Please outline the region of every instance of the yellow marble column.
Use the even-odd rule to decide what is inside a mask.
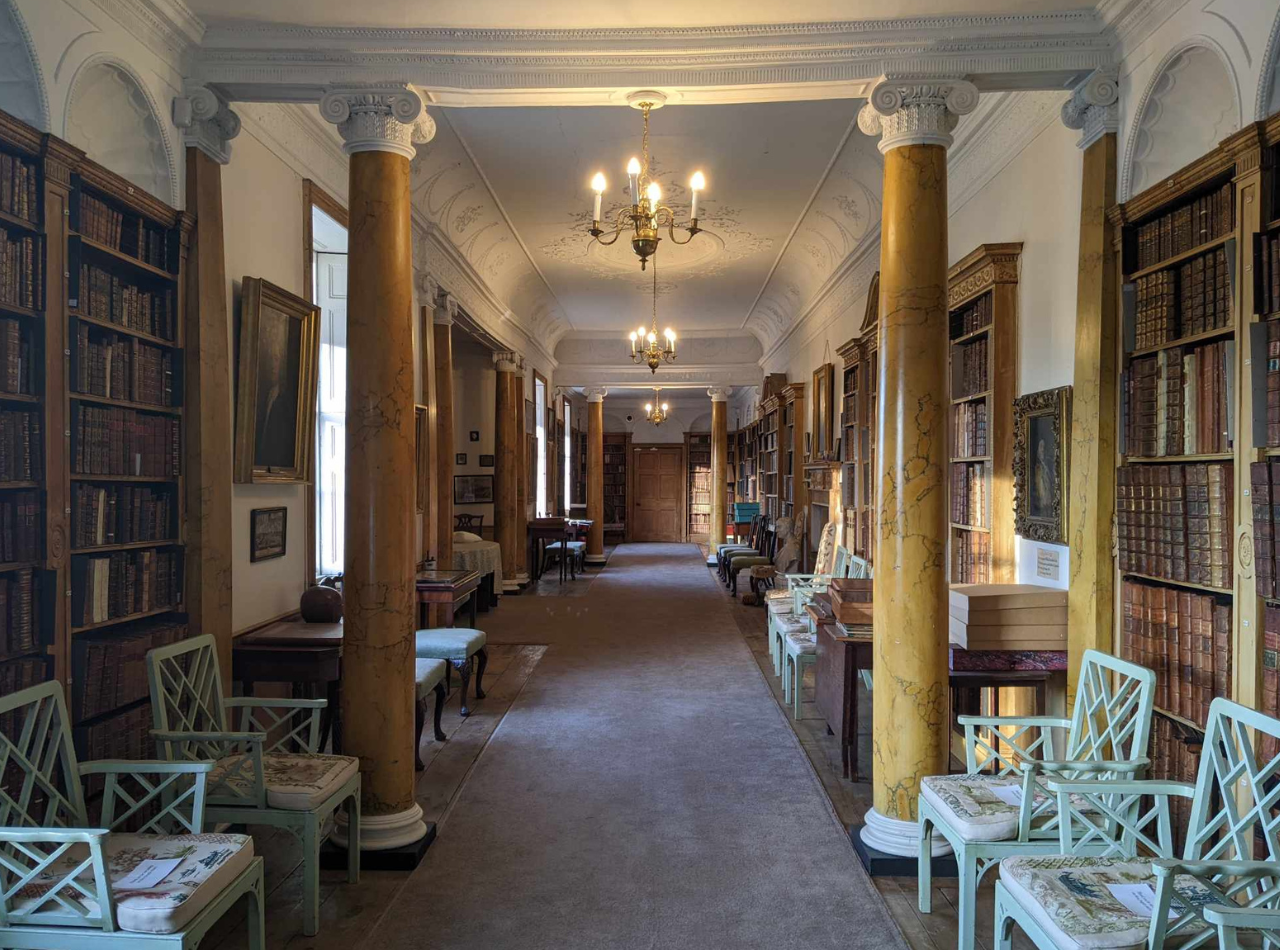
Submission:
[[[451,569],[453,556],[453,483],[455,463],[452,352],[452,327],[457,311],[457,302],[450,294],[440,293],[434,302],[433,318],[435,389],[437,407],[437,451],[435,460],[437,519],[437,564],[440,569]]]
[[[863,132],[881,135],[879,146],[884,156],[880,289],[879,381],[875,491],[879,515],[874,585],[873,806],[862,832],[862,841],[884,852],[913,856],[918,853],[916,806],[921,778],[948,772],[948,591],[945,571],[948,518],[946,492],[948,394],[946,388],[948,227],[946,151],[957,116],[976,107],[977,91],[967,82],[885,80],[876,85],[858,119]]]
[[[587,538],[586,562],[592,564],[605,564],[604,552],[603,433],[603,399],[606,393],[605,389],[585,389],[585,394],[588,400],[587,451],[587,483],[586,488],[587,518],[592,521]]]
[[[525,361],[523,357],[518,360],[516,373],[513,378],[516,443],[517,448],[515,532],[519,547],[516,553],[517,565],[516,580],[523,585],[529,582],[527,527],[529,496],[528,451],[528,437],[525,399]]]
[[[712,552],[726,540],[727,496],[726,486],[729,475],[726,469],[728,453],[727,436],[727,404],[728,390],[714,387],[708,390],[712,400],[711,439],[711,469],[712,473],[709,545]]]
[[[348,309],[343,692],[344,751],[359,757],[362,786],[361,850],[386,850],[419,842],[427,831],[414,795],[414,723],[415,535],[413,305],[409,184],[413,142],[428,140],[435,129],[417,92],[408,87],[366,88],[329,92],[321,102],[321,114],[337,124],[350,157],[349,192],[351,230]],[[334,838],[345,844],[345,825],[341,823]]]
[[[1115,508],[1114,475],[1117,432],[1117,347],[1118,315],[1115,233],[1105,211],[1116,201],[1116,130],[1118,126],[1118,88],[1114,72],[1096,71],[1063,106],[1062,119],[1068,127],[1082,131],[1083,164],[1069,482],[1067,488],[1069,560],[1067,700],[1073,705],[1081,657],[1088,648],[1111,653],[1113,648],[1114,571],[1111,548]]]
[[[519,585],[516,579],[518,561],[524,540],[517,536],[517,467],[518,463],[515,406],[515,375],[518,356],[511,352],[496,352],[493,356],[496,372],[495,427],[494,445],[495,467],[494,512],[494,537],[501,549],[504,591],[518,591]]]

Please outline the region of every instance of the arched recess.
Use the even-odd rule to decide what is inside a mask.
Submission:
[[[1172,174],[1217,146],[1222,139],[1241,126],[1241,114],[1239,90],[1230,62],[1219,46],[1208,37],[1198,36],[1184,41],[1166,54],[1139,102],[1134,125],[1130,133],[1121,188],[1123,200],[1131,197]]]
[[[0,109],[43,131],[48,131],[49,111],[47,93],[32,39],[20,12],[12,0],[0,0]]]
[[[86,151],[90,158],[156,197],[171,204],[177,205],[177,178],[172,149],[157,106],[142,81],[123,64],[103,56],[85,61],[72,82],[67,104],[65,138]]]
[[[1263,58],[1255,105],[1255,116],[1257,120],[1262,120],[1280,110],[1280,11],[1278,11],[1272,27]]]

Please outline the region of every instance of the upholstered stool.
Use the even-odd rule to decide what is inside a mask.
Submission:
[[[784,703],[790,699],[793,706],[794,718],[800,721],[801,699],[801,690],[804,668],[816,664],[816,634],[807,630],[807,623],[805,632],[788,632],[785,637],[786,666],[783,679],[784,693]]]
[[[448,664],[445,660],[429,659],[415,659],[415,677],[416,687],[415,710],[415,769],[421,772],[424,768],[420,755],[421,736],[425,722],[427,695],[434,690],[435,696],[434,723],[434,736],[437,741],[445,741],[447,737],[441,729],[441,715],[446,696],[444,681]]]
[[[483,631],[471,628],[450,627],[421,629],[415,633],[415,655],[417,659],[434,659],[447,661],[445,672],[445,685],[448,690],[450,683],[450,665],[459,671],[461,682],[460,714],[465,717],[470,711],[467,705],[467,688],[471,675],[474,656],[476,679],[475,695],[478,700],[484,697],[481,680],[487,664],[486,635]]]

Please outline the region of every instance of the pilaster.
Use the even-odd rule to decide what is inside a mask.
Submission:
[[[516,430],[515,389],[514,379],[519,358],[515,352],[503,351],[493,353],[495,369],[495,435],[494,446],[495,468],[494,515],[494,536],[501,549],[504,591],[518,592],[517,568],[524,539],[517,535],[517,484],[518,450]]]
[[[598,564],[605,563],[603,547],[604,528],[603,485],[603,400],[607,390],[601,388],[589,388],[584,390],[588,404],[587,461],[587,484],[586,489],[587,517],[592,523],[588,532],[586,558],[587,563]]]
[[[725,542],[727,515],[727,483],[728,473],[726,468],[728,455],[727,434],[727,401],[729,389],[714,386],[707,390],[712,402],[711,437],[711,470],[712,474],[709,543],[710,549],[714,553],[717,545]]]

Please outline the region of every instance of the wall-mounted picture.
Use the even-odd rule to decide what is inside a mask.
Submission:
[[[834,458],[833,431],[834,418],[832,408],[834,380],[834,364],[825,363],[813,373],[812,411],[813,451],[812,459],[825,460]]]
[[[318,309],[303,299],[259,278],[243,277],[242,286],[237,356],[237,394],[233,476],[238,483],[269,482],[305,482],[310,478],[311,446],[313,441],[318,347]]]
[[[454,504],[477,504],[492,503],[494,499],[494,475],[454,475]]]
[[[1015,532],[1026,539],[1058,544],[1066,544],[1068,510],[1066,488],[1068,476],[1071,415],[1071,386],[1021,396],[1014,400],[1014,442],[1013,466],[1015,497]]]
[[[468,464],[468,453],[455,453],[455,464],[460,466]]]
[[[481,454],[479,457],[479,465],[482,467],[489,467],[491,468],[495,466],[495,457],[491,454]]]
[[[480,439],[480,434],[478,430],[470,430],[469,435],[469,442],[478,442]]]
[[[283,507],[251,509],[251,545],[250,558],[251,562],[283,557],[286,551],[287,508]]]

